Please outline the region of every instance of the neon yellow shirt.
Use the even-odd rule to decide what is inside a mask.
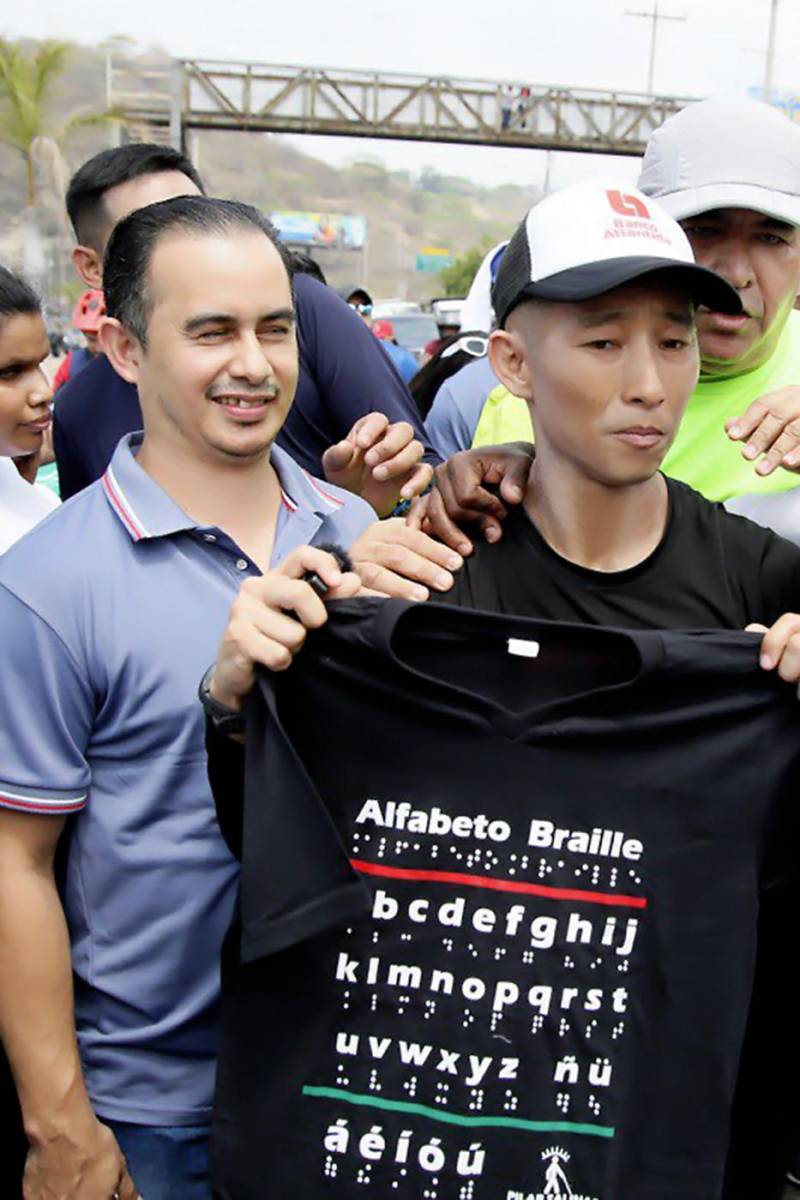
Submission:
[[[725,422],[732,417],[741,415],[754,400],[781,387],[800,384],[800,311],[792,311],[774,353],[764,365],[748,373],[728,379],[700,381],[691,397],[675,440],[662,465],[665,473],[689,484],[711,500],[720,501],[751,493],[779,493],[800,485],[800,477],[794,473],[779,469],[764,478],[757,474],[752,463],[741,456],[742,443],[730,441],[725,431]],[[526,403],[500,385],[489,394],[478,422],[472,445],[476,446],[515,441],[533,441],[533,429]]]
[[[527,402],[513,394],[500,383],[488,395],[479,418],[472,441],[472,447],[518,441],[533,442],[534,434]]]
[[[665,473],[689,484],[711,500],[722,501],[748,493],[778,493],[798,486],[800,479],[795,473],[779,469],[765,478],[755,473],[754,464],[742,458],[742,443],[730,441],[723,426],[728,419],[742,414],[754,400],[781,387],[800,384],[800,311],[793,310],[774,353],[767,362],[757,369],[729,379],[701,381],[692,395],[675,440],[662,465]]]

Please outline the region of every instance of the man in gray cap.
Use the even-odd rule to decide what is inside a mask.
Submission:
[[[683,225],[698,263],[716,270],[738,290],[745,311],[735,318],[703,309],[697,315],[702,374],[671,450],[662,465],[665,473],[800,542],[800,491],[795,473],[800,469],[800,313],[793,309],[800,287],[800,127],[766,104],[748,100],[709,100],[690,105],[659,127],[647,146],[639,182],[641,191],[664,206]],[[456,457],[440,469],[427,516],[435,531],[453,546],[470,544],[452,522],[477,520],[492,540],[498,538],[504,509],[497,497],[479,486],[484,476],[501,483],[502,500],[518,504],[524,490],[531,459],[519,449],[497,453],[487,448]],[[495,413],[491,440],[498,443],[522,437],[512,401],[507,431]]]
[[[701,381],[686,414],[680,442],[664,464],[668,474],[682,477],[712,498],[747,497],[736,502],[738,511],[763,510],[761,497],[792,489],[797,481],[775,468],[799,469],[800,460],[800,318],[794,308],[800,286],[800,129],[771,107],[749,100],[711,100],[691,105],[666,122],[650,137],[638,185],[681,222],[699,263],[717,270],[738,289],[745,312],[733,318],[706,311],[697,314],[702,362]],[[732,441],[743,443],[743,462],[720,436],[723,425]],[[756,466],[757,485],[745,468],[761,457]]]

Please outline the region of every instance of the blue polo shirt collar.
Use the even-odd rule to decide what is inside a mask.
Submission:
[[[122,438],[102,479],[102,486],[107,502],[133,541],[163,537],[198,528],[196,524],[180,507],[136,462],[136,454],[143,440],[143,434],[137,431]],[[307,525],[310,533],[326,518],[342,509],[345,502],[293,461],[285,451],[273,445],[271,459],[280,479],[283,505],[289,517]]]
[[[315,478],[306,470],[298,465],[288,453],[277,445],[273,445],[271,452],[271,461],[279,477],[281,485],[283,503],[290,513],[301,511],[311,512],[322,520],[342,510],[345,502],[340,495],[335,494],[334,490]]]

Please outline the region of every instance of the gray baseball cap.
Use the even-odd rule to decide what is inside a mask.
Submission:
[[[776,109],[757,101],[742,99],[713,99],[690,104],[657,129],[648,142],[637,187],[645,194],[659,202],[677,221],[714,209],[730,207],[749,209],[800,227],[800,127]]]

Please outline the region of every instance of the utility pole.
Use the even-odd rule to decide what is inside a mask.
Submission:
[[[772,94],[776,36],[778,8],[779,0],[771,0],[771,8],[764,82],[764,101],[770,103]]]
[[[659,0],[653,0],[653,11],[636,11],[626,10],[626,15],[648,19],[652,21],[650,48],[647,89],[647,94],[654,95],[654,76],[656,48],[659,22],[667,20],[678,21],[686,21],[686,16],[667,14],[659,11]],[[777,4],[777,0],[773,0],[773,4]]]

